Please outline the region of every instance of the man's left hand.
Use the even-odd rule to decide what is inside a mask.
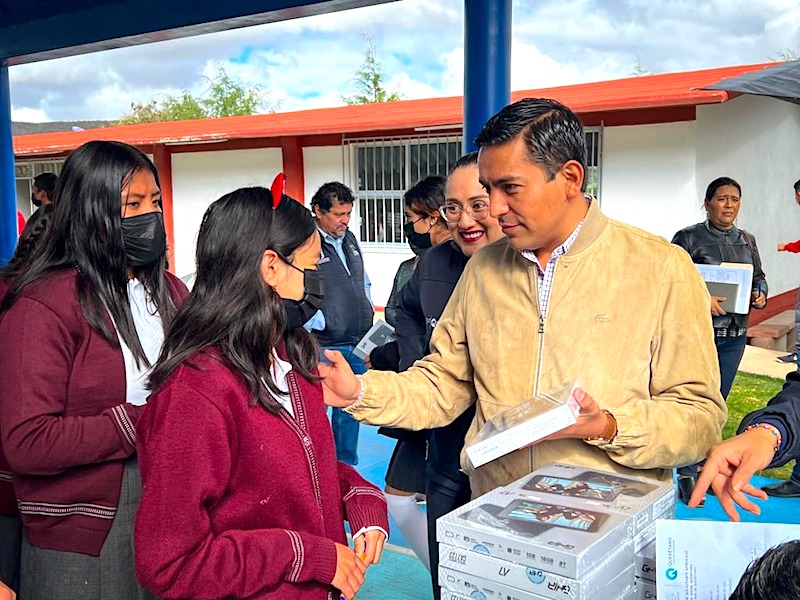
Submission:
[[[573,394],[575,399],[581,407],[576,423],[568,427],[545,438],[546,440],[567,439],[585,439],[600,436],[605,430],[608,423],[608,416],[600,408],[596,401],[583,389],[576,389]]]
[[[752,299],[752,306],[757,309],[761,309],[765,307],[767,301],[765,296],[763,292],[754,292]]]

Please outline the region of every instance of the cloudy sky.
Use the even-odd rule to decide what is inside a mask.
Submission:
[[[360,34],[372,35],[391,90],[398,89],[407,99],[461,94],[463,82],[463,0],[402,0],[389,4],[208,35],[14,67],[10,68],[13,119],[23,121],[120,118],[134,102],[144,102],[186,89],[201,94],[219,64],[241,81],[261,85],[281,111],[341,105],[341,95],[352,91],[352,73],[363,62],[365,43]],[[800,3],[794,0],[515,0],[512,55],[512,89],[520,90],[630,76],[637,64],[651,72],[668,72],[764,62],[785,51],[800,52]]]

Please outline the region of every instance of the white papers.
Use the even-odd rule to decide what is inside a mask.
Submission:
[[[367,358],[376,347],[384,345],[396,339],[394,327],[381,320],[377,320],[356,346],[353,352],[363,360]]]
[[[734,312],[738,314],[748,314],[750,306],[752,289],[753,269],[752,265],[743,263],[723,263],[719,265],[694,264],[706,282],[730,284],[738,286],[738,292],[736,296]]]
[[[800,538],[800,525],[767,523],[736,523],[728,522],[660,520],[657,524],[657,596],[659,600],[727,600],[737,585],[742,575],[751,562],[762,555],[770,548],[784,542]]]

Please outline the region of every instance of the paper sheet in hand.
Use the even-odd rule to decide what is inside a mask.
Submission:
[[[396,339],[395,331],[392,326],[381,320],[375,322],[371,328],[359,342],[354,349],[354,353],[362,359],[366,359],[376,347],[384,345]]]
[[[762,555],[770,548],[784,542],[800,538],[800,525],[765,523],[742,523],[703,521],[683,521],[666,520],[657,522],[657,596],[659,600],[727,600],[750,563]]]
[[[738,285],[738,293],[735,299],[735,308],[734,312],[738,314],[748,314],[750,307],[752,287],[753,271],[752,265],[741,263],[723,263],[720,265],[715,265],[695,264],[703,279],[707,282],[731,284]]]

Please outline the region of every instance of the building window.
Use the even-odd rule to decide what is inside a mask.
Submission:
[[[446,175],[461,155],[461,136],[452,135],[433,138],[393,138],[345,140],[345,171],[348,177],[347,183],[354,192],[356,199],[354,210],[352,228],[359,236],[359,241],[367,247],[387,249],[405,247],[403,193],[421,179],[429,175]],[[587,192],[600,200],[601,182],[602,129],[586,130],[587,160]]]
[[[27,219],[35,209],[31,202],[31,195],[34,177],[44,173],[50,172],[60,175],[65,160],[58,160],[27,162],[15,163],[15,171],[17,208]]]
[[[410,187],[428,175],[446,175],[461,155],[461,136],[444,136],[435,138],[398,138],[359,140],[346,140],[345,145],[346,172],[349,176],[348,184],[356,196],[353,229],[357,231],[361,243],[368,247],[405,247],[403,194]]]

